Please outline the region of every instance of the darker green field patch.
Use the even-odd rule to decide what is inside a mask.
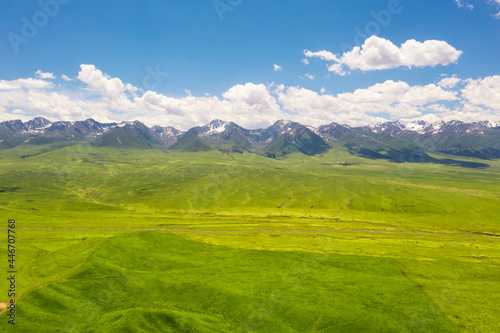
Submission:
[[[280,252],[234,249],[222,246],[215,246],[186,240],[178,236],[153,232],[143,232],[112,238],[102,243],[90,254],[86,263],[66,281],[51,284],[27,294],[19,303],[18,315],[19,319],[18,332],[53,332],[64,331],[107,332],[146,332],[151,331],[174,332],[414,332],[456,332],[455,328],[417,286],[405,277],[390,259],[381,258],[295,252]],[[330,245],[318,243],[318,248]]]
[[[3,187],[1,188],[0,189],[0,193],[10,192],[14,192],[22,188],[18,187]]]

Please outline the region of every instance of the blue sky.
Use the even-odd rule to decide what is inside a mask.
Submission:
[[[315,125],[336,122],[356,124],[399,119],[448,119],[500,121],[500,42],[499,0],[440,0],[275,1],[245,0],[161,1],[5,0],[0,5],[0,120],[31,117],[41,115],[53,120],[75,120],[92,117],[98,120],[140,120],[185,128],[219,118],[235,121],[248,127],[265,126],[282,117]]]

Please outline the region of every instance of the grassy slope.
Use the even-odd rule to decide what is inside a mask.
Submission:
[[[500,244],[496,238],[480,236],[485,233],[498,233],[500,228],[498,213],[500,175],[498,162],[492,162],[489,169],[477,170],[429,164],[394,164],[355,158],[339,148],[322,156],[309,157],[294,154],[283,160],[275,160],[248,154],[223,155],[217,152],[196,153],[164,152],[152,150],[126,150],[80,146],[69,147],[37,155],[48,148],[27,146],[0,152],[0,214],[3,220],[14,216],[19,222],[18,236],[20,275],[18,290],[45,290],[45,284],[71,277],[99,243],[127,231],[121,228],[161,228],[196,240],[235,248],[318,252],[314,239],[333,240],[326,252],[371,257],[389,258],[432,299],[453,323],[463,331],[487,332],[500,329],[497,322],[500,289],[498,285]],[[79,227],[85,230],[38,230],[47,227],[72,229]],[[425,306],[418,318],[426,318]],[[1,280],[0,287],[6,290],[6,282]],[[105,227],[117,230],[88,229]],[[20,159],[23,154],[35,156]]]
[[[113,238],[102,244],[92,253],[84,266],[64,282],[55,283],[28,294],[19,310],[20,322],[18,332],[55,332],[71,328],[87,332],[102,331],[118,332],[126,328],[136,331],[234,332],[239,329],[260,332],[413,332],[423,324],[412,315],[424,308],[429,314],[425,324],[429,331],[456,332],[455,328],[419,288],[404,277],[396,266],[388,259],[351,256],[307,254],[296,252],[277,252],[241,250],[187,241],[177,236],[148,232]]]

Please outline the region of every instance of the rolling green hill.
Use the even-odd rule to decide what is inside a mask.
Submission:
[[[205,143],[198,137],[194,135],[186,135],[178,140],[172,147],[169,148],[172,150],[176,150],[186,152],[200,152],[209,151],[213,149],[210,147]]]
[[[392,262],[386,259],[352,256],[240,250],[188,241],[176,236],[151,232],[147,232],[113,238],[99,245],[90,255],[86,263],[76,272],[66,279],[35,290],[25,297],[19,309],[19,323],[16,332],[57,332],[64,331],[107,332],[301,332],[413,332],[421,328],[422,323],[408,318],[422,309],[429,311],[425,325],[426,331],[456,332],[455,328],[418,286],[406,279]],[[6,327],[4,320],[0,327]]]
[[[474,168],[470,166],[486,161],[470,158],[457,159],[454,165],[440,155],[427,155],[440,163],[394,163],[384,159],[367,159],[354,155],[334,141],[328,152],[312,156],[296,153],[273,159],[250,153],[223,153],[214,149],[197,152],[90,145],[23,145],[0,152],[0,219],[17,219],[19,331],[50,331],[55,328],[64,331],[147,331],[190,330],[231,332],[249,322],[262,322],[254,331],[331,331],[423,331],[495,332],[499,330],[498,318],[500,261],[500,163],[490,160],[485,168]],[[249,316],[261,313],[262,301],[269,308],[269,298],[278,286],[288,301],[274,305],[274,311],[261,319]],[[287,281],[301,281],[296,289],[282,281],[282,277],[291,267],[293,274]],[[8,279],[0,279],[0,290],[8,290]],[[0,241],[1,254],[7,256],[4,236]],[[0,325],[5,325],[5,314],[0,314]]]

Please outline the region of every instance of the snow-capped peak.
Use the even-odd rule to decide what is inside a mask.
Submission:
[[[36,133],[42,132],[46,129],[51,126],[52,123],[48,120],[42,117],[36,117],[31,120],[25,123],[25,130],[22,132],[35,134]]]
[[[124,121],[116,125],[118,127],[123,127],[128,125],[132,125],[135,123],[132,121]]]
[[[207,125],[206,126],[208,130],[203,134],[207,135],[216,134],[224,132],[226,130],[228,123],[219,119],[215,119],[217,120],[214,120]]]
[[[319,130],[316,128],[312,126],[306,125],[305,126],[305,127],[312,131],[314,133],[318,135],[319,135]]]
[[[276,127],[282,128],[291,124],[292,122],[293,121],[285,120],[282,119],[278,121],[273,125]]]

